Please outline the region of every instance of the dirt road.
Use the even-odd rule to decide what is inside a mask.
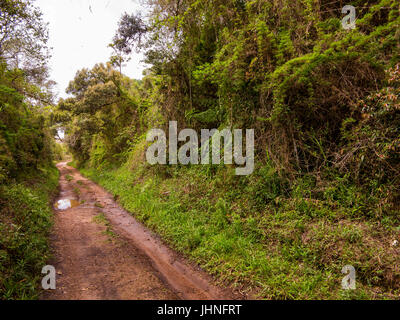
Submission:
[[[71,209],[59,210],[66,202],[60,202],[60,207],[55,206],[55,224],[51,239],[54,257],[50,264],[55,266],[57,274],[57,289],[53,291],[46,291],[42,298],[48,300],[95,300],[99,299],[112,300],[154,300],[197,299],[201,300],[218,299],[233,299],[231,293],[214,286],[211,278],[195,266],[187,262],[179,255],[162,243],[159,238],[138,222],[115,202],[112,196],[99,186],[84,177],[75,169],[64,163],[57,164],[61,174],[59,200],[73,200]]]

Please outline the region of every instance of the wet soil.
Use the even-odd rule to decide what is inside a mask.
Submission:
[[[42,299],[47,300],[174,300],[180,299],[193,300],[226,300],[242,298],[235,295],[230,290],[217,287],[212,278],[195,265],[189,262],[162,242],[159,237],[146,228],[115,202],[113,196],[93,182],[85,178],[75,169],[63,162],[56,165],[60,171],[60,193],[54,208],[54,226],[51,238],[53,258],[49,263],[57,269],[57,289],[48,291],[43,294]],[[73,205],[59,210],[57,206],[60,200],[70,200]]]

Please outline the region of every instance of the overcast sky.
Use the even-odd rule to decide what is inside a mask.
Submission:
[[[117,28],[119,19],[124,12],[131,13],[146,10],[137,0],[36,0],[35,4],[43,11],[45,21],[49,22],[50,38],[49,47],[53,47],[51,63],[51,78],[58,83],[57,92],[59,97],[67,97],[65,90],[70,80],[74,78],[76,71],[85,67],[92,68],[96,63],[108,61],[113,51],[107,46],[111,42]],[[142,72],[145,68],[144,64],[140,62],[144,57],[133,52],[130,62],[123,69],[123,73],[132,78],[142,79]]]

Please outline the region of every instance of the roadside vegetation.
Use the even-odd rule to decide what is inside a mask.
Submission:
[[[53,166],[37,170],[31,174],[27,173],[21,182],[0,186],[0,299],[37,299],[40,293],[40,283],[43,276],[41,272],[43,267],[47,265],[50,256],[49,243],[49,232],[52,225],[52,218],[51,201],[55,195],[58,183],[58,170]]]
[[[74,165],[114,194],[115,198],[138,219],[161,235],[163,239],[214,275],[221,282],[266,299],[391,299],[400,297],[399,249],[400,229],[399,219],[400,189],[400,64],[399,3],[395,1],[349,1],[357,10],[357,28],[345,31],[341,24],[342,1],[170,1],[151,1],[152,12],[147,16],[126,14],[122,17],[112,45],[116,55],[107,63],[79,71],[67,90],[73,97],[59,102],[59,115],[71,117],[66,124],[69,148],[74,156]],[[256,133],[256,171],[250,176],[238,177],[231,166],[149,166],[145,158],[147,130],[160,128],[167,132],[168,121],[178,121],[179,129],[254,128]],[[151,66],[142,81],[132,80],[120,73],[122,63],[135,50],[142,50]],[[357,290],[342,290],[342,267],[352,264],[357,272]]]
[[[0,178],[0,299],[36,299],[39,294],[41,271],[46,264],[49,256],[48,237],[52,221],[50,203],[58,185],[58,172],[53,163],[53,159],[59,159],[62,155],[62,148],[54,141],[55,131],[51,127],[51,112],[52,96],[51,89],[52,83],[48,81],[46,62],[48,57],[47,40],[47,30],[40,13],[29,1],[8,1],[0,1]]]
[[[138,219],[158,233],[165,241],[209,272],[221,283],[266,299],[399,299],[400,289],[400,5],[397,0],[340,1],[314,0],[211,0],[148,0],[150,11],[147,16],[127,13],[123,15],[110,46],[115,52],[108,61],[79,70],[67,89],[68,97],[55,103],[48,75],[47,27],[31,1],[0,0],[0,197],[0,297],[8,299],[29,299],[37,297],[39,271],[48,254],[47,236],[51,221],[48,201],[56,185],[57,175],[52,161],[63,159],[67,151],[73,154],[73,165],[114,194],[115,198]],[[255,172],[248,176],[235,176],[233,167],[224,165],[194,166],[149,165],[145,159],[147,131],[156,128],[167,130],[169,121],[177,121],[180,129],[255,129]],[[142,52],[149,67],[141,81],[124,76],[124,64],[136,49]],[[356,29],[343,29],[341,8],[352,4],[357,10]],[[356,290],[343,290],[341,269],[350,264],[356,269]],[[60,130],[65,130],[67,149],[53,140]]]
[[[306,180],[297,181],[296,187],[283,197],[279,196],[266,205],[258,200],[258,191],[275,178],[268,176],[261,177],[257,183],[244,185],[235,183],[234,170],[221,169],[211,176],[206,175],[201,168],[169,168],[161,175],[156,169],[144,166],[133,169],[125,165],[119,168],[81,169],[84,174],[106,188],[138,219],[160,235],[177,250],[183,253],[219,279],[222,285],[230,285],[242,291],[255,294],[262,298],[273,299],[359,299],[396,298],[399,280],[398,265],[398,248],[391,244],[397,239],[400,231],[396,223],[386,223],[377,218],[365,218],[361,213],[363,202],[359,202],[363,192],[340,185],[346,181],[334,181],[319,199],[306,196],[313,184]],[[353,265],[357,271],[357,291],[341,290],[341,269],[346,265]]]

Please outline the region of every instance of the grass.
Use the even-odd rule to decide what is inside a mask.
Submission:
[[[74,160],[66,164],[69,166],[73,167],[74,168],[78,168],[79,167],[78,163]]]
[[[104,214],[105,213],[100,213],[100,214],[94,217],[93,220],[96,223],[100,225],[102,225],[106,227],[106,230],[102,233],[107,236],[108,236],[110,241],[113,241],[117,236],[112,229],[110,222],[107,219]]]
[[[75,194],[79,197],[81,195],[81,191],[78,187],[74,187],[73,190]]]
[[[380,220],[369,217],[364,206],[367,201],[364,196],[343,181],[332,181],[316,199],[308,192],[314,188],[307,179],[300,180],[289,189],[269,168],[261,168],[248,182],[235,176],[229,168],[210,168],[211,172],[197,167],[177,168],[138,167],[132,171],[124,166],[116,169],[110,168],[101,171],[93,169],[82,169],[82,173],[97,182],[118,197],[120,203],[138,219],[162,236],[164,240],[218,278],[221,283],[248,289],[264,299],[381,299],[398,297],[400,273],[398,269],[399,257],[395,248],[391,246],[392,241],[400,236],[394,219],[384,224]],[[349,292],[341,289],[341,282],[344,276],[341,271],[345,265],[353,265],[357,272],[357,290]]]
[[[100,213],[100,214],[94,217],[93,220],[96,223],[102,225],[109,225],[109,221],[106,218],[104,214],[105,213]]]
[[[41,271],[47,263],[49,256],[49,248],[48,237],[50,228],[52,224],[52,212],[49,205],[58,184],[58,171],[52,166],[51,168],[41,169],[38,173],[24,176],[24,181],[16,184],[0,186],[0,299],[13,299],[28,300],[38,298],[40,291],[39,287],[42,276]]]

